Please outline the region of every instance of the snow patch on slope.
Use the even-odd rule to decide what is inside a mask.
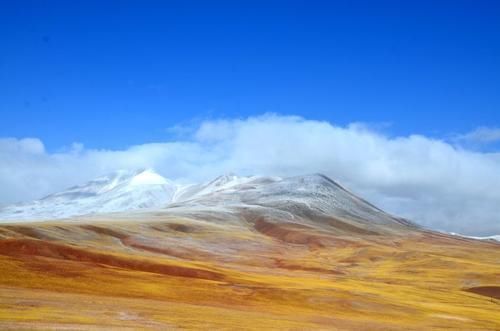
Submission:
[[[461,237],[466,238],[480,240],[491,240],[500,242],[500,235],[484,236],[469,236],[451,232],[450,234],[452,235]]]

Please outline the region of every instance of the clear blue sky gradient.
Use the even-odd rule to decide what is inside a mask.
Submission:
[[[498,127],[500,123],[500,1],[372,1],[96,1],[19,1],[0,2],[0,137],[39,137],[51,151],[78,141],[91,148],[123,148],[132,144],[167,140],[172,138],[166,128],[195,119],[250,116],[270,112],[299,115],[309,119],[326,120],[342,125],[355,121],[392,124],[389,132],[394,135],[417,133],[439,137],[465,132],[480,126]]]

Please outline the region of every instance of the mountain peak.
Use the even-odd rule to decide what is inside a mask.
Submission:
[[[130,185],[134,186],[137,185],[162,185],[171,184],[171,182],[151,169],[144,169],[140,171],[139,171],[134,175],[130,181]]]

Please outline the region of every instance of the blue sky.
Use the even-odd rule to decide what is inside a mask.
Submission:
[[[198,182],[226,173],[290,176],[319,172],[326,174],[383,209],[432,228],[468,234],[483,235],[500,234],[500,66],[500,3],[496,1],[191,1],[1,1],[0,14],[0,205],[35,199],[118,169],[152,168],[173,181]]]
[[[35,137],[42,140],[47,150],[54,151],[78,141],[89,148],[121,149],[136,144],[173,139],[169,127],[210,119],[229,118],[244,118],[268,112],[297,115],[312,120],[324,120],[341,126],[355,121],[382,125],[393,136],[417,133],[432,137],[446,137],[471,131],[478,127],[497,128],[500,122],[500,4],[495,1],[421,1],[410,3],[406,1],[229,1],[225,2],[187,1],[3,1],[0,5],[0,114],[0,137]]]

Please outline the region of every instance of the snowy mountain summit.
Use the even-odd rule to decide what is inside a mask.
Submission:
[[[53,194],[32,202],[8,206],[0,209],[0,220],[9,220],[54,219],[88,214],[114,212],[144,208],[154,208],[159,207],[170,201],[177,189],[177,185],[149,169],[132,171],[120,170],[108,175],[97,178],[82,185],[70,188],[62,192]]]

